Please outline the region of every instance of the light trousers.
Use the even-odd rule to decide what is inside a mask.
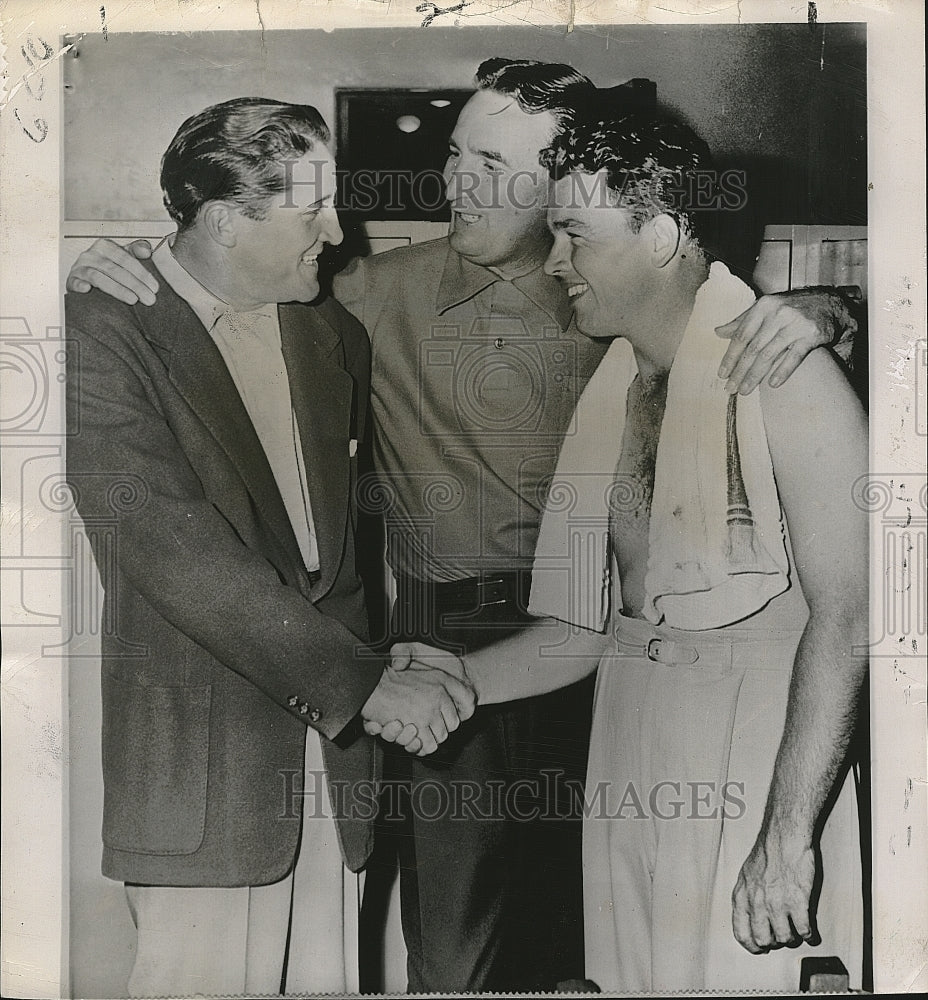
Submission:
[[[241,994],[349,993],[358,991],[358,919],[362,879],[343,866],[333,819],[315,816],[303,822],[296,865],[285,879],[272,885],[238,888],[126,886],[127,899],[137,930],[137,951],[128,986],[129,997],[231,996]],[[324,772],[318,734],[309,729],[307,737],[305,788],[311,788],[314,776]]]
[[[820,844],[823,880],[815,915],[822,943],[752,955],[741,947],[733,936],[731,893],[760,828],[777,751],[783,731],[791,669],[800,632],[733,628],[701,632],[682,632],[636,620],[619,619],[616,651],[605,656],[599,666],[586,794],[590,813],[584,820],[584,885],[586,974],[606,992],[748,989],[794,992],[799,988],[801,959],[809,955],[838,956],[849,969],[852,987],[860,987],[863,940],[862,878],[857,807],[853,775],[849,773],[825,823]]]

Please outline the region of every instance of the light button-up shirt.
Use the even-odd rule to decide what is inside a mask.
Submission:
[[[313,572],[319,570],[319,559],[304,460],[296,417],[293,410],[287,372],[282,350],[277,305],[271,303],[246,312],[234,311],[191,276],[176,259],[166,241],[157,247],[152,256],[153,263],[172,289],[190,305],[218,348],[237,389],[264,451],[285,506],[307,570]]]

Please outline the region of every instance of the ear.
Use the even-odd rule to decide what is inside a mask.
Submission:
[[[652,261],[656,267],[662,268],[668,264],[676,257],[681,241],[681,230],[676,220],[668,214],[663,213],[651,219],[648,225],[651,230],[650,237],[650,247]]]
[[[213,241],[222,246],[228,248],[236,245],[238,234],[239,213],[228,203],[221,201],[212,201],[206,203],[200,210],[200,223]]]

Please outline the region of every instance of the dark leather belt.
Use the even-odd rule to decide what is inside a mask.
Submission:
[[[523,626],[531,620],[527,608],[531,577],[528,571],[505,571],[501,572],[484,572],[476,576],[449,582],[425,581],[409,577],[400,577],[397,581],[397,600],[392,617],[391,633],[395,639],[424,641],[450,649],[474,649],[497,640],[505,634]]]

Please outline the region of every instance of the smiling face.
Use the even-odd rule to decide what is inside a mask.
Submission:
[[[551,243],[546,224],[548,184],[546,171],[539,164],[539,151],[547,146],[556,129],[556,120],[549,111],[532,114],[521,111],[515,98],[489,90],[480,90],[469,100],[461,112],[450,142],[450,152],[444,170],[446,197],[452,208],[451,247],[470,262],[514,273],[530,270],[542,262]]]
[[[644,230],[636,232],[630,226],[631,212],[610,204],[606,192],[604,170],[596,174],[569,173],[552,185],[548,222],[555,240],[544,268],[546,272],[558,278],[567,290],[579,330],[590,337],[608,337],[627,336],[652,292],[654,272]]]
[[[235,244],[228,252],[226,262],[242,300],[256,304],[269,302],[312,301],[319,293],[317,257],[326,244],[338,245],[343,237],[334,206],[336,183],[334,158],[320,143],[292,166],[292,181],[287,191],[272,197],[263,213],[264,219],[251,219],[240,211],[235,212]]]

